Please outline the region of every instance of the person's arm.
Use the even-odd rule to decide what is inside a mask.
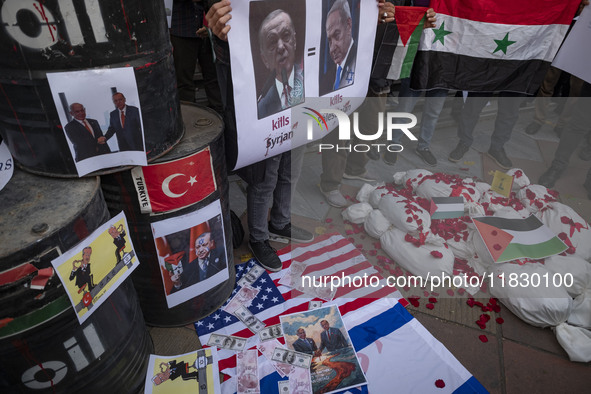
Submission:
[[[436,25],[436,14],[433,8],[430,8],[426,11],[425,16],[424,27],[425,29],[430,28],[434,28]]]
[[[206,19],[209,27],[216,36],[223,41],[227,41],[227,35],[231,28],[227,23],[232,17],[230,13],[232,9],[231,6],[231,2],[228,0],[223,0],[219,2],[214,4],[213,4],[209,10],[206,15]]]
[[[389,23],[395,21],[395,6],[393,3],[382,0],[378,0],[378,23]]]

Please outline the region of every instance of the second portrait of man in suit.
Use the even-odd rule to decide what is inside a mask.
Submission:
[[[355,13],[356,18],[353,17],[351,6],[348,0],[336,0],[332,1],[326,0],[323,3],[323,9],[330,7],[324,19],[325,23],[323,33],[324,40],[320,58],[319,93],[321,96],[354,84],[356,64],[357,46],[356,40],[357,30],[353,27],[358,25],[358,12]],[[358,5],[358,2],[353,2]]]
[[[304,29],[298,28],[297,23],[306,19],[299,11],[296,16],[287,2],[272,2],[275,9],[269,10],[267,2],[252,2],[251,7],[251,15],[261,16],[262,20],[259,24],[254,23],[251,27],[251,39],[257,91],[257,111],[259,120],[304,102],[304,76],[303,57]],[[276,8],[283,5],[287,6],[284,8]]]

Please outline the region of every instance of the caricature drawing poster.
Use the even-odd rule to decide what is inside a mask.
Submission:
[[[281,323],[286,345],[289,349],[301,351],[303,349],[297,349],[297,342],[301,340],[298,334],[298,330],[304,330],[307,339],[311,339],[318,349],[313,354],[311,369],[311,379],[313,394],[329,393],[359,386],[368,383],[359,362],[354,348],[337,306],[333,305],[317,309],[280,316]]]
[[[203,393],[212,394],[220,393],[217,350],[216,348],[207,348],[175,356],[168,356],[150,355],[145,384],[144,394],[190,394],[194,393],[205,394]]]
[[[75,310],[78,319],[81,324],[97,309],[131,273],[139,264],[129,235],[128,226],[125,216],[122,212],[102,225],[83,241],[51,262],[54,267]]]

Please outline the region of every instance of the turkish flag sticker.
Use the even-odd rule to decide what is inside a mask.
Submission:
[[[143,167],[136,167],[131,171],[139,198],[141,213],[162,213],[183,208],[199,202],[217,190],[209,146],[203,150],[187,157],[170,162],[150,165]]]

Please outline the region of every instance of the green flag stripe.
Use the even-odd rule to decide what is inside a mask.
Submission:
[[[432,215],[431,219],[447,219],[456,218],[464,216],[464,210],[460,210],[462,211],[438,211],[436,212]]]
[[[407,44],[407,50],[405,58],[404,58],[400,74],[400,79],[407,78],[409,77],[412,69],[413,62],[417,52],[424,25],[425,15],[423,17],[413,32]]]
[[[64,312],[68,309],[71,309],[71,304],[67,296],[63,295],[50,303],[28,314],[16,318],[5,326],[0,329],[0,338],[16,334],[23,331],[28,330]]]
[[[499,258],[497,262],[504,262],[514,260],[519,258],[528,257],[534,259],[539,259],[560,253],[567,249],[567,246],[557,237],[553,238],[540,244],[530,245],[525,245],[517,243],[510,243],[508,246]]]

